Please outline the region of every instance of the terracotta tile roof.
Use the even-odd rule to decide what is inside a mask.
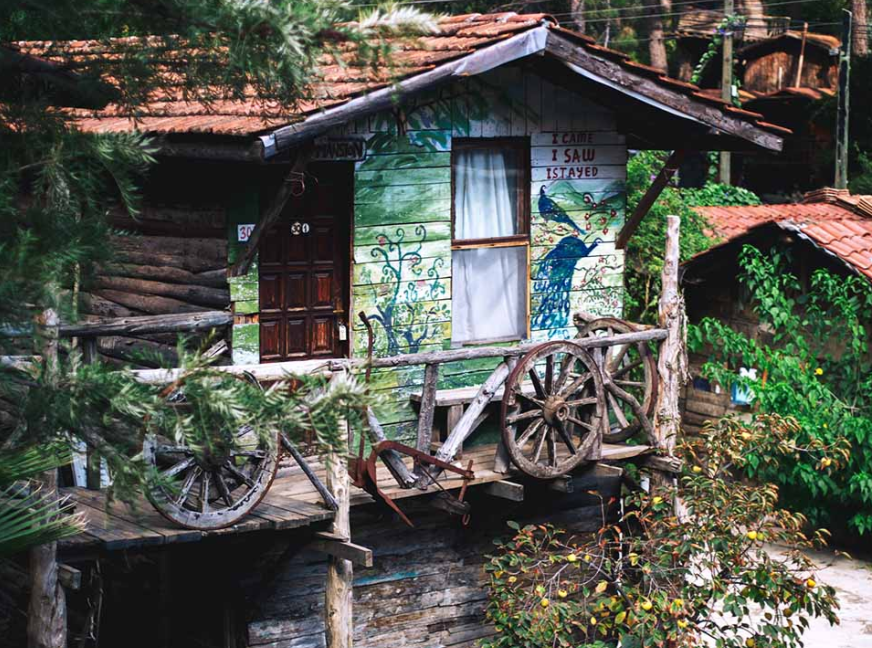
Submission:
[[[774,205],[715,207],[699,207],[694,209],[707,219],[711,227],[711,234],[723,240],[717,247],[729,243],[759,227],[773,223],[779,227],[796,233],[827,252],[837,257],[853,269],[872,281],[872,196],[851,195],[845,192],[828,189],[807,194],[806,202]],[[708,250],[695,256],[694,262],[707,254]]]
[[[392,58],[394,77],[376,73],[365,67],[325,65],[318,81],[313,87],[313,99],[290,108],[252,100],[218,101],[207,107],[200,103],[185,100],[180,82],[178,92],[170,96],[156,96],[142,109],[136,123],[111,105],[100,111],[70,110],[80,129],[95,132],[118,132],[136,129],[153,134],[182,133],[209,133],[227,135],[253,135],[304,119],[323,109],[344,104],[355,98],[389,86],[398,80],[410,78],[499,43],[523,32],[543,27],[572,38],[574,43],[596,56],[619,64],[629,72],[650,78],[671,91],[714,104],[720,109],[765,130],[781,135],[784,129],[764,123],[758,114],[732,108],[715,99],[704,97],[697,86],[670,79],[657,70],[634,62],[624,54],[598,45],[589,37],[558,26],[555,20],[546,14],[520,14],[506,12],[490,14],[467,14],[440,18],[438,33],[410,41],[395,43],[397,51]],[[61,64],[101,56],[112,56],[113,42],[128,46],[136,40],[127,38],[113,41],[21,42],[11,44],[22,52]]]

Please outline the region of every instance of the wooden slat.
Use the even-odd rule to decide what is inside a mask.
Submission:
[[[115,550],[137,547],[161,545],[165,542],[164,535],[109,514],[102,508],[95,508],[81,502],[77,502],[76,511],[82,513],[86,522],[87,534],[98,538],[102,547],[108,550]]]

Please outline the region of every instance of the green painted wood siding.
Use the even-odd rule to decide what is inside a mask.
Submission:
[[[588,99],[555,86],[520,68],[503,68],[479,77],[471,78],[414,101],[397,112],[386,112],[348,125],[334,134],[367,139],[367,158],[356,165],[351,313],[367,312],[375,327],[375,353],[381,356],[449,348],[451,336],[451,144],[453,137],[530,137],[531,195],[530,306],[531,338],[537,340],[573,338],[572,313],[581,310],[600,315],[621,315],[624,256],[613,244],[625,218],[626,147],[624,137],[617,132],[614,115]],[[423,368],[377,370],[373,375],[373,388],[388,397],[379,415],[393,437],[409,440],[415,436],[416,415],[407,396],[422,389]],[[480,383],[496,364],[491,360],[443,365],[439,385],[442,389]],[[366,353],[366,336],[360,321],[354,320],[351,352],[358,358]]]

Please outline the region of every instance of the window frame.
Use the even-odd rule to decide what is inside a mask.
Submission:
[[[530,137],[496,137],[492,138],[453,138],[450,157],[451,171],[451,249],[457,250],[491,247],[514,247],[524,245],[529,246],[531,213],[530,204],[531,180]],[[518,179],[516,212],[517,218],[517,234],[510,236],[473,239],[457,239],[455,235],[456,209],[456,172],[457,166],[456,153],[464,150],[493,148],[512,149],[521,163]]]
[[[492,137],[488,138],[452,138],[450,159],[451,171],[451,252],[473,249],[520,247],[525,248],[524,307],[525,329],[523,335],[492,339],[474,340],[452,343],[452,347],[477,346],[498,343],[520,342],[531,338],[531,284],[530,279],[531,257],[531,207],[530,202],[532,178],[531,141],[529,137]],[[477,148],[512,148],[520,164],[519,170],[516,212],[518,233],[512,236],[471,239],[456,239],[455,234],[456,210],[456,152]]]

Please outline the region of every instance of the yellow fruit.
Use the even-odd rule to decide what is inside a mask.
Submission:
[[[652,500],[652,503],[656,505],[661,503],[663,500],[663,498],[659,496],[655,496]]]
[[[806,582],[806,586],[810,589],[812,589],[816,586],[816,582],[813,578],[809,578]]]
[[[698,474],[702,472],[702,468],[699,466],[693,466],[692,471],[694,473]]]
[[[585,554],[583,558],[583,559],[585,562],[589,562],[591,561],[591,557],[589,554]]]
[[[568,594],[569,593],[565,590],[561,589],[557,592],[559,598],[566,598]]]
[[[653,608],[653,604],[649,601],[647,600],[643,602],[642,601],[641,607],[645,612],[649,611]]]
[[[820,463],[823,468],[827,468],[831,466],[832,465],[832,461],[830,458],[826,457],[822,459]]]
[[[543,608],[547,608],[549,606],[550,602],[547,598],[542,598],[540,602],[540,604]]]
[[[590,625],[595,625],[597,624],[597,620],[595,617],[591,617],[590,620]]]
[[[511,576],[507,579],[508,583],[512,584],[516,582],[517,580],[518,579],[514,576]]]
[[[819,367],[815,369],[815,375],[819,376],[823,375],[824,372],[822,368]]]
[[[688,621],[682,619],[677,622],[678,627],[681,629],[685,629],[688,625]]]
[[[750,638],[746,639],[745,644],[748,648],[755,648],[756,643],[754,639],[749,637]]]
[[[758,535],[756,531],[750,530],[752,531],[748,531],[746,535],[749,540],[754,541],[757,539]]]
[[[566,560],[571,563],[576,562],[577,558],[578,557],[574,554],[569,554],[568,556],[567,554]]]

